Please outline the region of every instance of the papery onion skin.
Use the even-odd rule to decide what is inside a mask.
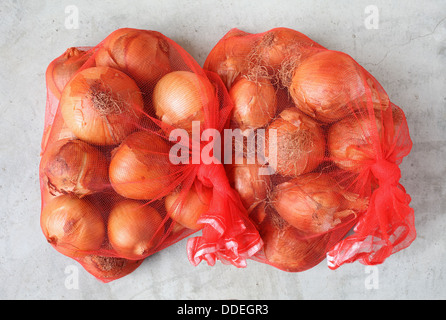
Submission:
[[[112,247],[120,257],[132,260],[140,260],[151,254],[162,238],[164,230],[163,225],[163,220],[158,211],[150,205],[134,200],[124,200],[114,205],[109,215],[108,224],[108,238]]]
[[[77,138],[64,123],[62,125],[60,130],[56,129],[56,127],[53,122],[53,124],[48,125],[44,130],[44,132],[42,136],[41,149],[41,155],[43,155],[44,151],[45,150],[47,146],[49,141],[56,141],[64,139],[75,139]],[[59,132],[53,132],[53,130],[56,131],[56,130]],[[63,123],[63,119],[59,119],[62,121]]]
[[[109,176],[110,182],[114,190],[119,194],[128,198],[140,200],[147,200],[157,198],[172,182],[172,167],[169,159],[170,145],[162,138],[154,133],[143,131],[137,131],[129,136],[114,150],[109,169]]]
[[[271,202],[274,208],[281,217],[291,225],[307,235],[316,235],[325,233],[344,222],[348,219],[356,217],[360,212],[366,210],[368,202],[357,195],[340,188],[335,180],[325,173],[310,173],[305,175],[300,176],[276,186],[271,197]]]
[[[242,157],[242,159],[234,162],[235,163],[226,166],[226,170],[229,182],[232,188],[234,188],[238,193],[245,208],[250,212],[252,211],[257,204],[267,200],[267,197],[272,187],[271,182],[271,178],[268,174],[265,166],[253,161],[248,162],[248,158]],[[265,172],[260,171],[263,168]]]
[[[229,90],[237,79],[248,73],[249,63],[249,54],[255,41],[255,37],[250,37],[249,33],[237,29],[233,29],[226,34],[224,38],[219,41],[209,54],[204,64],[204,69],[217,73],[222,80],[228,90]]]
[[[272,158],[273,155],[269,156],[270,150],[270,144],[277,145],[277,159],[271,159],[269,159],[269,165],[275,169],[276,173],[285,176],[296,176],[313,171],[324,160],[326,144],[324,133],[321,126],[314,120],[304,114],[295,108],[288,108],[281,112],[279,116],[267,127],[266,134],[266,147],[265,152],[268,157]],[[271,141],[271,130],[276,130],[277,134],[277,141]]]
[[[268,216],[260,227],[260,234],[264,243],[263,251],[267,263],[281,270],[289,272],[301,272],[312,268],[325,259],[325,253],[328,240],[328,235],[324,235],[317,237],[306,239],[302,238],[298,230],[276,216]]]
[[[54,143],[44,154],[41,161],[41,168],[45,182],[48,186],[48,190],[53,194],[58,195],[66,193],[72,193],[80,197],[102,191],[108,187],[108,163],[106,157],[96,148],[80,140],[74,139],[63,139]]]
[[[249,129],[254,129],[262,127],[268,124],[275,116],[277,109],[277,103],[276,90],[269,80],[265,78],[255,81],[251,81],[244,77],[241,77],[232,87],[229,92],[230,97],[234,103],[233,114],[233,119],[238,125],[242,131]]]
[[[330,158],[340,169],[358,173],[367,168],[376,161],[378,150],[377,144],[381,144],[380,148],[390,148],[394,143],[395,135],[399,133],[403,119],[401,110],[395,107],[392,110],[392,121],[386,126],[384,126],[381,113],[377,112],[370,116],[366,114],[359,114],[347,117],[335,123],[328,129],[327,142]],[[389,112],[390,110],[382,112]]]
[[[304,61],[296,68],[289,87],[290,94],[294,102],[298,108],[308,115],[318,120],[329,123],[339,120],[354,112],[359,105],[354,101],[365,94],[364,75],[361,68],[351,57],[344,53],[330,50],[325,50],[313,55]]]
[[[178,190],[173,192],[166,197],[165,202],[166,210],[172,219],[187,228],[194,230],[198,230],[202,228],[202,224],[196,223],[202,214],[206,213],[209,209],[213,193],[212,189],[203,186],[199,192],[194,185],[186,192]]]
[[[210,104],[216,99],[214,95],[215,91],[210,81],[205,77],[189,71],[174,71],[164,76],[156,85],[153,94],[153,104],[157,117],[164,122],[174,127],[184,129],[191,133],[192,129],[192,121],[199,121],[202,125],[205,120],[205,108],[209,108]]]
[[[143,114],[143,102],[140,89],[132,79],[124,73],[116,69],[105,67],[92,67],[81,71],[73,77],[63,90],[60,104],[61,112],[64,120],[69,129],[80,139],[96,145],[115,145],[121,142],[125,137],[136,129]]]
[[[269,208],[267,202],[265,201],[261,202],[250,211],[249,216],[250,220],[254,223],[257,229],[261,229],[259,227],[265,220],[268,216],[267,209]]]
[[[48,88],[54,96],[58,99],[60,99],[61,93],[65,86],[73,76],[85,63],[90,57],[91,53],[87,51],[78,48],[72,47],[66,50],[60,57],[55,60],[51,62],[46,71],[46,83]]]
[[[119,279],[131,273],[135,270],[141,265],[144,260],[129,260],[124,258],[96,255],[88,255],[78,260],[85,270],[91,274],[99,280],[105,283]]]
[[[76,196],[67,194],[56,197],[43,207],[40,222],[43,233],[49,243],[57,250],[63,254],[72,257],[80,257],[100,249],[105,239],[105,224],[100,210],[88,200],[84,199],[80,199]]]
[[[270,69],[270,71],[277,72],[281,69],[282,64],[292,57],[296,57],[298,60],[295,65],[296,67],[305,57],[304,49],[309,48],[316,48],[323,49],[323,47],[305,35],[295,30],[281,27],[282,28],[276,28],[264,33],[256,46],[256,53],[261,64]]]
[[[169,44],[158,31],[143,30],[128,28],[123,28],[115,31],[106,38],[95,55],[96,66],[108,66],[120,70],[133,78],[143,91],[149,92],[160,78],[171,70],[169,55]]]

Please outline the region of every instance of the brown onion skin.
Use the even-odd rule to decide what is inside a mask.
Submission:
[[[128,136],[114,151],[110,162],[109,173],[110,184],[117,193],[127,198],[139,200],[147,200],[156,198],[160,196],[162,192],[169,188],[172,181],[172,169],[169,158],[170,145],[163,139],[154,133],[143,131],[138,131]]]
[[[249,214],[249,216],[250,220],[254,223],[257,229],[259,229],[259,227],[265,220],[268,217],[267,208],[269,208],[266,201],[258,203],[252,210]]]
[[[80,199],[76,196],[67,194],[54,198],[43,207],[40,222],[43,233],[47,240],[55,249],[63,254],[74,258],[83,256],[92,252],[100,250],[105,238],[105,224],[100,210],[88,200],[84,199]]]
[[[267,263],[281,270],[289,272],[301,272],[310,269],[317,265],[325,259],[325,253],[328,240],[328,235],[324,235],[306,239],[302,237],[298,230],[284,221],[279,217],[269,215],[260,226],[260,234],[264,243],[263,251]]]
[[[209,80],[204,76],[188,71],[173,71],[160,79],[156,85],[153,94],[153,104],[157,117],[164,122],[176,128],[180,128],[192,133],[192,121],[199,121],[202,127],[206,118],[205,110],[208,110],[215,99],[215,89]]]
[[[340,168],[352,172],[358,173],[367,168],[375,162],[379,151],[377,147],[383,148],[384,153],[395,144],[404,121],[404,115],[399,108],[394,107],[382,113],[376,112],[371,116],[358,114],[344,118],[330,126],[327,137],[327,142],[330,159]],[[391,111],[392,109],[391,121],[384,123],[382,119]]]
[[[234,161],[234,163],[226,165],[226,170],[229,182],[232,188],[234,188],[238,193],[245,208],[250,212],[251,212],[256,205],[266,200],[269,192],[272,188],[271,183],[271,177],[265,174],[261,174],[260,168],[266,169],[265,167],[257,162],[249,164],[247,158],[243,157],[238,162]],[[241,165],[237,163],[241,161]]]
[[[77,138],[70,130],[65,124],[62,119],[58,119],[61,123],[61,124],[52,122],[54,123],[48,125],[44,130],[42,137],[41,146],[41,154],[42,156],[45,150],[46,150],[47,146],[50,141],[56,141],[64,139],[75,139]]]
[[[304,59],[303,53],[305,48],[323,49],[323,47],[305,35],[295,30],[281,27],[279,28],[275,28],[263,34],[258,45],[258,48],[260,59],[264,65],[276,72],[279,71],[283,62],[293,56],[295,57],[299,56],[299,62]]]
[[[172,219],[188,229],[197,230],[201,229],[204,225],[197,223],[197,222],[200,217],[209,210],[213,192],[211,188],[202,187],[201,191],[198,191],[194,184],[186,193],[179,190],[173,192],[166,197],[165,202],[166,210]]]
[[[365,118],[358,118],[354,116],[349,116],[337,122],[331,126],[328,132],[327,144],[331,159],[336,165],[342,169],[350,171],[359,172],[371,162],[375,160],[375,154],[373,138],[376,131],[372,129],[372,121]],[[376,121],[377,128],[380,133],[381,130],[381,123]]]
[[[86,62],[91,56],[91,52],[79,49],[80,48],[71,47],[66,50],[60,57],[55,60],[51,62],[46,71],[46,81],[47,87],[54,96],[58,99],[60,99],[61,93],[65,86],[74,75]]]
[[[288,108],[281,112],[277,118],[267,127],[266,134],[266,145],[265,154],[268,156],[270,148],[270,142],[277,146],[277,157],[276,161],[270,162],[270,166],[274,168],[277,174],[285,176],[296,176],[310,172],[317,168],[324,159],[326,144],[324,133],[322,128],[318,123],[295,108]],[[277,130],[277,142],[271,140],[269,130]]]
[[[204,64],[204,69],[217,73],[220,76],[228,91],[239,77],[248,74],[248,57],[252,49],[255,42],[255,37],[251,37],[249,33],[237,29],[233,29],[223,37],[210,52]]]
[[[365,75],[360,67],[351,57],[344,53],[330,50],[324,50],[311,56],[305,60],[296,68],[289,87],[290,94],[294,102],[299,109],[308,115],[323,122],[331,123],[341,119],[351,114],[357,109],[358,104],[354,102],[365,94]]]
[[[46,150],[42,157],[41,164],[41,168],[45,182],[48,186],[48,190],[54,195],[58,195],[66,193],[72,193],[80,197],[102,191],[109,187],[108,174],[108,163],[106,157],[96,148],[80,140],[74,139],[63,139],[54,143],[51,147]]]
[[[140,90],[134,81],[124,73],[116,69],[105,67],[93,67],[82,70],[73,77],[63,90],[60,103],[61,112],[66,125],[79,139],[95,145],[115,145],[120,143],[123,139],[137,128],[144,108]]]
[[[300,176],[276,186],[271,197],[271,202],[274,208],[281,217],[291,225],[307,235],[316,235],[326,233],[347,220],[345,219],[357,217],[355,216],[367,208],[367,199],[361,199],[359,196],[346,191],[340,188],[335,180],[325,173],[310,173],[305,175]]]
[[[234,103],[233,114],[232,119],[237,123],[241,130],[260,128],[268,124],[275,116],[277,109],[277,103],[276,90],[269,80],[265,78],[255,81],[251,81],[244,77],[242,77],[236,81],[229,92],[230,97]]]
[[[139,201],[126,199],[115,204],[110,212],[108,220],[108,238],[112,247],[116,252],[118,256],[124,258],[132,260],[139,260],[144,258],[154,252],[155,247],[159,244],[164,232],[163,223],[163,219],[157,210],[149,205],[143,203]]]
[[[115,31],[108,36],[103,42],[95,56],[96,65],[112,67],[121,71],[133,78],[141,89],[147,92],[151,91],[158,80],[164,75],[171,71],[170,59],[169,55],[170,49],[168,43],[160,33],[155,31],[127,28],[123,28]]]
[[[144,260],[130,260],[123,258],[117,257],[113,257],[97,255],[87,255],[87,256],[80,258],[79,261],[85,270],[94,276],[94,277],[103,282],[106,283],[119,279],[133,272],[141,265]]]

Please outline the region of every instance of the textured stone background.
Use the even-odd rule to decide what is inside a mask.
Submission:
[[[390,1],[332,1],[326,0],[282,1],[184,1],[111,1],[55,1],[3,0],[0,4],[0,59],[2,66],[0,75],[0,191],[2,202],[0,209],[0,299],[275,299],[446,299],[446,281],[443,276],[446,264],[445,248],[446,208],[446,80],[446,4],[445,0],[415,1],[402,0]],[[70,266],[76,268],[78,264],[56,252],[46,243],[39,226],[40,198],[38,179],[39,150],[43,124],[46,93],[44,73],[48,63],[70,46],[93,46],[119,27],[134,27],[160,31],[179,43],[202,64],[212,47],[230,28],[235,27],[255,34],[279,26],[289,27],[301,31],[326,47],[348,53],[374,75],[387,91],[392,101],[403,108],[406,113],[414,146],[411,153],[402,164],[403,183],[411,197],[416,216],[417,239],[409,248],[391,257],[373,271],[378,275],[378,288],[369,288],[370,270],[358,263],[346,265],[335,271],[329,270],[325,262],[306,272],[294,274],[286,273],[253,261],[244,270],[219,264],[211,268],[204,263],[196,267],[190,266],[185,251],[185,242],[181,242],[146,260],[140,268],[131,275],[110,284],[101,284],[79,267],[79,287],[71,290],[65,284]],[[65,22],[68,15],[64,9],[73,4],[79,9],[79,29],[67,29]],[[366,29],[365,21],[369,15],[364,11],[371,4],[379,10],[378,29]]]

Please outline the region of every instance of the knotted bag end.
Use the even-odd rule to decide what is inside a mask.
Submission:
[[[409,246],[416,239],[416,231],[414,223],[414,210],[409,206],[411,199],[404,188],[399,182],[401,176],[401,172],[397,164],[384,159],[379,159],[369,169],[379,182],[379,186],[372,194],[367,212],[362,215],[354,229],[354,234],[348,237],[337,244],[327,254],[328,267],[331,269],[336,269],[345,263],[350,263],[358,261],[366,265],[375,265],[383,263],[389,256]]]
[[[198,221],[198,223],[203,225],[202,231],[202,235],[188,239],[187,246],[187,252],[189,260],[193,266],[197,266],[200,262],[204,260],[211,266],[215,265],[216,261],[219,260],[224,264],[231,264],[242,269],[247,266],[247,259],[255,255],[262,247],[263,243],[259,234],[253,223],[249,220],[248,215],[236,191],[229,186],[223,166],[219,164],[213,164],[211,165],[201,165],[197,177],[204,184],[213,187],[213,195],[208,212],[202,215]]]

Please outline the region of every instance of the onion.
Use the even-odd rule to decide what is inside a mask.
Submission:
[[[214,88],[209,80],[203,76],[187,71],[174,71],[166,75],[156,84],[153,95],[153,103],[156,114],[162,121],[177,128],[184,129],[191,133],[192,129],[192,121],[200,121],[203,125],[205,118],[205,112],[215,100],[214,92]]]
[[[256,205],[250,213],[249,212],[249,217],[251,221],[255,224],[256,228],[259,229],[259,226],[264,222],[268,215],[267,210],[267,202],[260,202],[257,206]]]
[[[278,72],[281,68],[282,64],[286,62],[290,59],[294,58],[295,68],[304,58],[304,49],[309,48],[323,48],[323,47],[305,35],[297,31],[286,28],[275,28],[263,34],[256,45],[255,54],[259,62],[273,72]]]
[[[349,116],[334,124],[329,128],[327,142],[330,155],[330,159],[341,169],[358,172],[369,165],[376,157],[376,153],[374,147],[374,138],[376,133],[382,130],[380,121],[371,121],[367,118],[358,118],[354,116]],[[373,129],[372,125],[376,125],[376,129]]]
[[[135,270],[141,265],[144,260],[130,260],[123,258],[117,257],[113,257],[97,255],[88,255],[81,258],[79,261],[85,270],[94,276],[98,279],[105,283],[121,278],[129,274]]]
[[[383,117],[379,112],[371,116],[365,115],[356,115],[347,117],[333,124],[328,131],[327,144],[330,155],[330,159],[341,169],[358,173],[375,162],[380,148],[390,148],[395,144],[394,137],[399,134],[404,118],[401,110],[394,107],[390,122],[383,123]]]
[[[143,103],[140,91],[136,84],[130,77],[118,70],[106,67],[92,67],[84,70],[75,75],[63,90],[60,105],[63,118],[69,129],[80,139],[93,144],[102,145],[112,145],[120,143],[125,137],[136,129],[143,112]]]
[[[163,220],[157,210],[150,206],[135,200],[124,200],[114,205],[109,215],[108,224],[108,238],[112,247],[120,257],[132,260],[137,260],[142,259],[151,254],[162,238],[164,230],[163,225]]]
[[[91,253],[100,249],[105,237],[105,225],[100,210],[89,201],[85,199],[80,199],[76,196],[67,194],[56,197],[43,207],[40,221],[42,230],[48,242],[60,252],[71,257],[76,257]]]
[[[344,53],[330,50],[325,50],[313,55],[304,61],[296,68],[289,87],[289,91],[292,98],[297,107],[308,115],[313,117],[321,121],[329,123],[341,119],[350,114],[358,107],[354,101],[365,94],[364,75],[360,67],[351,57]]]
[[[125,73],[134,79],[140,88],[147,92],[149,88],[153,88],[156,82],[164,75],[170,71],[169,50],[169,44],[159,32],[153,31],[127,28],[123,28],[115,31],[108,36],[103,42],[95,56],[96,66],[108,66],[119,70]]]
[[[194,183],[189,190],[182,191],[178,190],[173,192],[166,197],[165,202],[165,206],[168,213],[172,219],[185,227],[189,229],[195,230],[202,229],[203,225],[196,222],[202,215],[208,211],[212,197],[213,192],[212,188],[203,187],[198,190]]]
[[[46,151],[46,148],[50,140],[52,141],[56,141],[64,139],[75,139],[77,138],[70,130],[65,124],[61,118],[61,124],[59,128],[58,125],[60,124],[55,124],[54,122],[46,127],[45,128],[42,136],[41,149],[41,154],[42,156],[45,149]]]
[[[60,99],[61,93],[65,86],[74,75],[85,63],[91,55],[91,52],[82,50],[74,47],[70,47],[61,56],[51,62],[48,67],[46,71],[46,80],[47,86],[51,92],[58,99]]]
[[[324,233],[345,222],[347,218],[354,218],[361,212],[367,209],[368,200],[364,198],[360,198],[359,195],[346,191],[339,187],[336,181],[327,174],[323,173],[311,173],[300,176],[276,186],[271,196],[271,201],[278,214],[291,225],[307,235],[315,235]]]
[[[264,78],[256,81],[251,81],[246,78],[242,77],[233,85],[229,92],[231,98],[234,103],[233,118],[242,131],[249,129],[254,129],[262,127],[268,124],[275,116],[277,109],[277,101],[275,89],[268,79]]]
[[[243,158],[243,161],[237,160],[232,164],[226,166],[227,177],[232,188],[234,188],[238,193],[245,208],[250,212],[260,203],[266,200],[271,187],[271,179],[269,175],[262,175],[259,169],[266,167],[256,162],[251,164],[252,161],[248,162],[247,158]]]
[[[204,64],[204,69],[217,73],[222,80],[228,90],[232,87],[233,83],[241,76],[247,74],[249,65],[248,57],[254,43],[255,38],[249,35],[250,34],[237,29],[233,29],[222,38],[210,52]]]
[[[169,157],[170,145],[163,139],[154,133],[143,131],[137,131],[126,138],[113,152],[109,170],[109,176],[110,182],[114,190],[119,194],[127,198],[143,200],[153,199],[160,195],[172,183],[171,168]]]
[[[269,165],[275,169],[278,174],[286,176],[296,176],[310,172],[318,167],[320,163],[324,160],[325,150],[325,141],[324,132],[317,122],[302,113],[293,107],[286,109],[280,113],[279,117],[268,126],[266,134],[266,147],[265,151],[269,160]],[[270,144],[277,145],[277,159],[271,159],[273,155],[269,156],[270,150]],[[277,141],[271,141],[271,129],[277,130]]]
[[[283,220],[275,214],[268,216],[262,224],[260,228],[260,234],[264,243],[263,252],[268,263],[281,270],[289,272],[301,272],[309,269],[317,265],[325,259],[325,254],[329,238],[329,234],[305,239],[301,237],[299,231]]]
[[[104,155],[96,148],[80,140],[63,139],[56,142],[44,153],[41,162],[41,168],[45,182],[47,183],[48,189],[52,194],[59,195],[65,193],[72,193],[80,197],[102,191],[108,186],[108,164]]]

